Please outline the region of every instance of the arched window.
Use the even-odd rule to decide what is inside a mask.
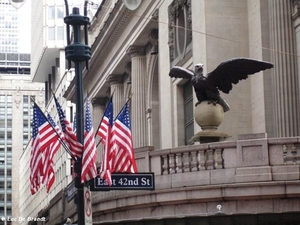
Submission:
[[[174,0],[170,6],[168,10],[169,16],[169,40],[170,60],[171,66],[180,64],[180,61],[185,61],[185,59],[191,57],[192,49],[191,42],[192,44],[191,10],[191,5],[190,0]]]

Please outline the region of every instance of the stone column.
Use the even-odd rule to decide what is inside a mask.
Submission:
[[[295,37],[291,18],[292,16],[292,8],[291,1],[273,0],[269,0],[271,24],[270,32],[271,48],[275,50],[271,52],[272,61],[275,65],[272,73],[273,85],[274,108],[275,116],[275,127],[278,137],[282,137],[299,136],[299,104],[298,77],[296,67],[297,63],[295,43]]]
[[[155,90],[158,89],[157,78],[156,79],[157,74],[156,74],[158,54],[158,30],[154,28],[148,37],[151,44],[149,50],[150,54],[148,59],[147,68],[148,72],[146,82],[146,117],[147,123],[148,141],[148,145],[153,146],[159,146],[159,129],[157,121],[158,121],[158,117],[156,114],[158,111],[158,104],[152,102],[158,102],[158,91]],[[154,106],[154,111],[153,109]]]
[[[94,132],[97,133],[97,130],[99,126],[105,111],[108,98],[106,97],[95,97],[97,98],[93,98],[91,102],[92,102],[93,110],[92,109],[93,120],[93,124]],[[100,140],[99,136],[96,135],[96,145],[98,145],[98,148],[97,146],[98,151],[97,158],[97,163],[99,163],[102,161],[102,157],[103,149],[104,149],[102,144],[98,144]]]
[[[131,118],[132,130],[133,142],[134,148],[145,147],[147,142],[146,136],[147,138],[146,121],[145,96],[146,92],[145,83],[147,70],[146,65],[146,60],[145,51],[144,47],[138,46],[130,46],[127,51],[131,58],[131,87],[133,95],[131,101]]]
[[[111,94],[114,93],[113,96],[114,115],[116,117],[119,113],[123,106],[125,102],[123,86],[123,75],[119,74],[112,74],[108,76],[107,81],[109,82],[111,89]]]

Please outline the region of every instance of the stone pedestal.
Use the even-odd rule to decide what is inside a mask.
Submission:
[[[225,132],[217,131],[218,126],[220,125],[222,121],[224,116],[224,112],[222,106],[218,104],[211,104],[210,105],[208,101],[203,101],[195,107],[195,112],[194,114],[195,120],[202,130],[196,134],[191,138],[191,141],[198,142],[202,143],[217,142],[224,140],[229,137]]]

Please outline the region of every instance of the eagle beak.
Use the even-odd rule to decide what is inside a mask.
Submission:
[[[201,65],[198,67],[198,71],[201,71],[202,73],[203,69],[203,65]]]
[[[200,64],[200,63],[196,65],[196,67],[198,71],[202,71],[203,69],[203,64]]]

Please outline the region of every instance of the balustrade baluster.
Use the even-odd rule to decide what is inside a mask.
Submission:
[[[220,169],[224,168],[223,161],[222,149],[215,149],[214,156],[214,162],[215,160],[214,167],[216,169]]]
[[[177,153],[175,157],[176,161],[175,160],[176,166],[176,173],[180,173],[184,172],[183,165],[184,160],[183,155],[182,153]]]
[[[183,172],[189,172],[191,171],[190,164],[191,161],[190,152],[184,152],[182,156],[183,160]]]
[[[200,157],[200,161],[199,168],[200,166],[199,170],[204,170],[208,169],[206,167],[206,151],[204,150],[202,150],[200,151],[199,152]]]
[[[169,174],[169,164],[168,155],[163,155],[161,156],[162,166],[162,175]]]
[[[213,151],[215,150],[209,149],[207,150],[206,151],[207,156],[206,165],[206,169],[213,169],[214,167]]]
[[[174,154],[170,154],[169,157],[169,173],[172,174],[176,173],[176,155]]]
[[[193,151],[192,153],[191,151],[190,158],[191,158],[190,161],[191,161],[190,166],[190,168],[191,166],[190,171],[197,171],[199,170],[198,165],[200,168],[200,157],[198,152],[197,151]]]

